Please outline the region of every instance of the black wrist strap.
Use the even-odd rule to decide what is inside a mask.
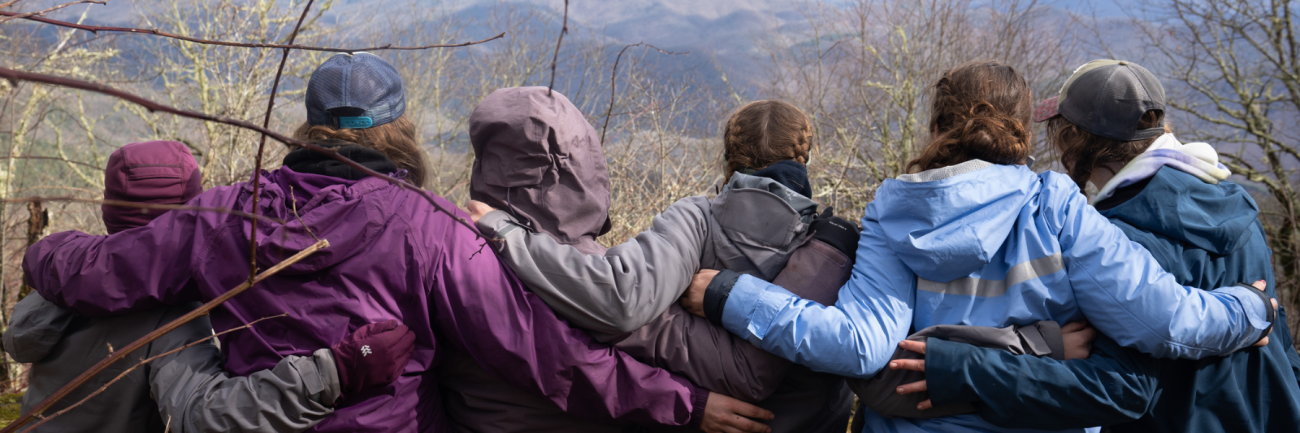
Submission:
[[[1269,324],[1268,328],[1266,328],[1259,339],[1251,344],[1257,343],[1270,335],[1276,320],[1276,310],[1273,306],[1271,300],[1264,291],[1245,283],[1240,283],[1237,285],[1248,289],[1259,296],[1264,305],[1266,313],[1265,317]]]
[[[741,274],[728,270],[722,270],[711,281],[707,287],[704,295],[703,304],[705,315],[708,320],[716,325],[721,326],[723,313],[728,298],[731,291]]]

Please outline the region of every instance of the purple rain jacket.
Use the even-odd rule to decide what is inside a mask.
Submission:
[[[417,194],[373,177],[353,181],[281,168],[263,175],[259,213],[285,222],[258,222],[258,267],[264,270],[314,243],[314,235],[328,240],[332,246],[286,268],[212,312],[213,327],[219,331],[288,311],[289,317],[263,322],[250,331],[235,332],[222,339],[228,370],[237,376],[272,367],[285,355],[309,356],[315,348],[330,346],[361,325],[397,318],[417,332],[416,348],[403,375],[392,385],[342,397],[334,416],[317,425],[314,431],[347,432],[450,431],[435,372],[452,352],[463,351],[496,376],[518,389],[542,396],[576,416],[645,424],[698,425],[709,393],[684,379],[637,362],[629,356],[594,342],[591,337],[557,318],[544,302],[527,290],[470,229],[439,212]],[[248,279],[250,223],[243,218],[215,212],[171,211],[143,227],[101,237],[73,231],[53,234],[28,249],[23,265],[32,286],[48,300],[86,315],[132,312],[193,300],[210,300]],[[193,206],[251,210],[251,182],[211,189],[188,203]],[[439,197],[438,204],[469,220],[457,207]]]

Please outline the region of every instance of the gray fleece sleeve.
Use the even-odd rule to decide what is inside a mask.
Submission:
[[[248,432],[302,432],[314,426],[333,412],[332,404],[339,398],[341,390],[333,357],[328,349],[317,350],[311,357],[297,356],[284,357],[273,369],[258,371],[246,377],[230,376],[223,369],[224,359],[216,345],[209,341],[159,359],[150,371],[149,377],[152,397],[157,401],[163,421],[169,423],[172,430],[185,433]],[[155,356],[212,334],[209,326],[206,334],[195,329],[178,336],[188,327],[183,327],[154,342],[149,354]],[[195,321],[207,323],[205,317]]]
[[[676,202],[653,220],[652,227],[622,244],[609,249],[604,255],[585,255],[572,246],[560,244],[549,235],[524,229],[504,211],[491,212],[477,222],[477,227],[487,235],[503,239],[492,244],[519,278],[557,313],[578,327],[592,332],[598,340],[605,341],[624,335],[649,323],[674,304],[685,290],[698,270],[709,229],[706,212],[708,201],[703,197],[688,197]]]

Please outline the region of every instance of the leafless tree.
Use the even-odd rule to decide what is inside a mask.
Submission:
[[[1190,139],[1204,140],[1217,146],[1231,171],[1262,187],[1266,194],[1257,194],[1274,262],[1280,301],[1290,312],[1300,310],[1300,186],[1296,171],[1300,164],[1300,150],[1297,146],[1300,130],[1294,126],[1300,113],[1300,46],[1297,42],[1296,2],[1285,0],[1149,0],[1131,13],[1140,17],[1130,21],[1145,49],[1143,53],[1152,70],[1164,78],[1170,91],[1170,103],[1182,120],[1179,134]],[[1300,323],[1300,315],[1291,314],[1288,318],[1293,331]]]
[[[989,59],[1009,63],[1026,76],[1038,95],[1055,92],[1073,60],[1070,39],[1060,37],[1074,22],[1048,17],[1048,9],[1033,0],[1008,0],[988,2],[929,0],[918,1],[861,0],[841,6],[818,2],[805,4],[801,9],[808,23],[804,33],[779,33],[766,43],[772,96],[795,102],[815,119],[818,139],[810,169],[814,176],[815,194],[819,199],[854,217],[859,215],[881,181],[904,173],[907,164],[928,141],[928,90],[943,71],[970,60]]]

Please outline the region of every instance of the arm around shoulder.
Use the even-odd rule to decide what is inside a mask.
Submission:
[[[798,298],[787,290],[749,276],[740,276],[727,294],[722,313],[722,322],[726,328],[771,352],[818,371],[858,378],[868,378],[885,366],[899,341],[903,340],[911,326],[915,284],[914,275],[886,245],[880,225],[872,220],[871,206],[863,222],[864,230],[859,241],[856,263],[848,283],[840,290],[838,301],[831,307]]]
[[[1164,270],[1146,249],[1126,237],[1122,231],[1090,206],[1076,189],[1057,192],[1055,209],[1049,209],[1049,224],[1056,224],[1066,270],[1080,309],[1093,326],[1119,343],[1158,357],[1196,359],[1229,353],[1255,343],[1269,326],[1265,305],[1259,296],[1239,287],[1222,288],[1211,292],[1183,286]]]
[[[978,413],[989,422],[1007,428],[1064,429],[1111,425],[1135,420],[1143,416],[1154,402],[1160,368],[1158,361],[1131,349],[1124,348],[1102,335],[1095,341],[1092,356],[1085,359],[1062,361],[1051,358],[1012,354],[1005,351],[932,338],[927,339],[925,378],[930,385],[928,393],[936,406],[958,403],[974,403]]]
[[[192,252],[196,237],[204,235],[197,229],[199,212],[176,210],[161,215],[147,226],[120,232],[112,235],[94,236],[74,231],[57,233],[46,237],[29,248],[24,256],[23,267],[28,283],[39,293],[54,304],[70,308],[80,314],[92,316],[133,312],[198,299],[198,294],[183,291],[190,276]]]
[[[572,246],[560,244],[549,235],[525,229],[504,211],[492,211],[478,221],[477,225],[485,234],[503,239],[496,246],[503,260],[521,280],[559,314],[581,328],[589,330],[598,335],[613,336],[625,334],[643,326],[658,316],[678,299],[698,269],[709,227],[706,218],[707,200],[702,197],[689,197],[678,201],[653,219],[652,227],[624,243],[611,248],[603,255],[582,253]]]

